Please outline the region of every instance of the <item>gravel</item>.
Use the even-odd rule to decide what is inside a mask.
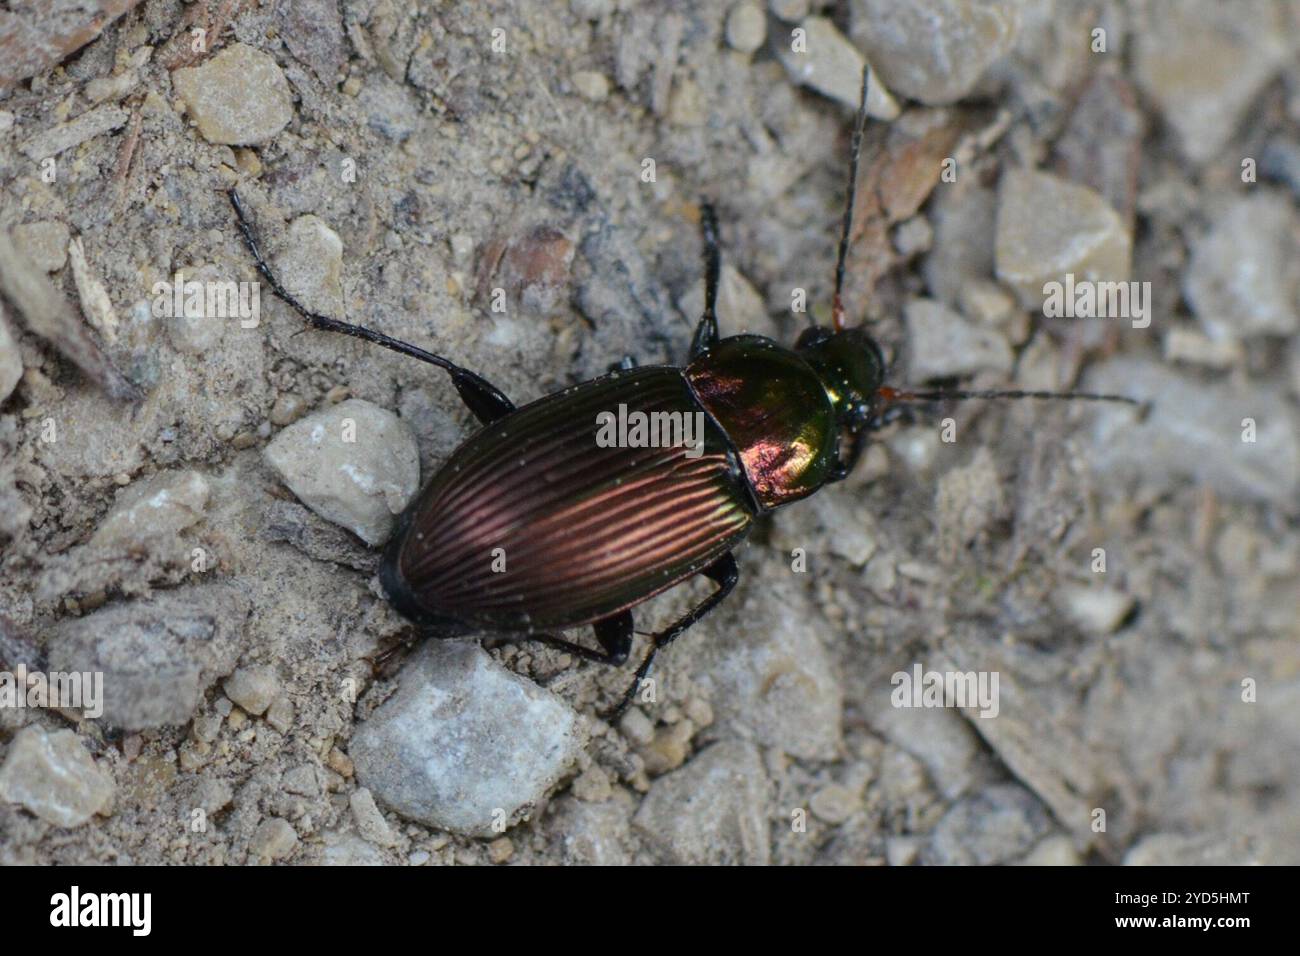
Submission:
[[[105,715],[0,706],[0,863],[551,865],[566,863],[1298,862],[1300,546],[1294,158],[1299,144],[1295,15],[1285,3],[1194,0],[1137,4],[714,0],[681,8],[606,0],[485,7],[320,1],[237,5],[203,52],[169,0],[140,0],[134,14],[87,23],[85,47],[19,57],[23,78],[0,74],[0,298],[0,622],[0,675],[16,661],[104,673]],[[383,600],[373,574],[396,512],[477,426],[441,372],[346,337],[312,331],[262,284],[259,322],[159,315],[157,282],[258,280],[224,194],[238,185],[269,263],[310,307],[433,350],[485,375],[518,404],[603,373],[628,352],[641,364],[680,363],[702,305],[699,200],[718,207],[722,250],[721,325],[793,341],[810,320],[828,320],[851,116],[866,61],[874,78],[844,299],[886,352],[890,385],[953,377],[973,387],[1093,387],[1150,400],[1151,407],[988,401],[928,407],[881,432],[849,479],[762,520],[740,552],[737,593],[656,660],[656,696],[611,727],[600,718],[631,676],[550,647],[491,641],[404,649],[413,632]],[[1151,326],[1044,316],[1042,285],[1069,274],[1150,282]],[[891,675],[917,666],[999,674],[999,716],[891,706]],[[637,608],[638,631],[661,630],[708,590],[697,581]],[[166,839],[201,809],[208,828]],[[1105,54],[1086,42],[1098,23],[1108,30]],[[505,28],[505,56],[484,40]]]

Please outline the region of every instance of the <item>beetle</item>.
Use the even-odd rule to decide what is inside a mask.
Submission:
[[[1076,392],[901,390],[886,386],[882,350],[866,330],[846,327],[841,295],[855,202],[856,176],[865,124],[869,72],[865,70],[850,148],[847,200],[838,247],[831,327],[808,327],[790,349],[760,335],[721,336],[716,313],[720,259],[716,216],[707,202],[701,208],[705,296],[686,366],[624,367],[518,408],[490,381],[450,360],[366,328],[313,313],[281,286],[260,252],[238,192],[228,192],[242,236],[262,277],[312,328],[352,335],[441,368],[481,427],[454,452],[400,516],[380,564],[379,581],[392,606],[428,636],[449,637],[475,633],[508,634],[562,648],[584,659],[619,666],[631,655],[635,606],[699,574],[713,583],[713,593],[652,638],[649,650],[611,717],[623,712],[650,671],[655,655],[720,604],[735,587],[740,573],[733,553],[761,516],[849,476],[869,437],[909,402],[972,398],[1033,398],[1136,402],[1124,396]],[[600,416],[621,407],[636,412],[699,416],[704,433],[698,447],[603,447],[596,439]],[[555,632],[591,625],[599,650],[560,637]]]

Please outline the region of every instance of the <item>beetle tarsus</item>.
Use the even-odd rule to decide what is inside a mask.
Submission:
[[[717,585],[715,591],[666,629],[654,635],[646,657],[638,668],[633,680],[617,706],[603,716],[606,721],[612,723],[620,718],[632,703],[637,692],[648,675],[657,653],[685,632],[721,603],[734,588],[739,578],[738,566],[732,552],[727,552],[699,572]]]

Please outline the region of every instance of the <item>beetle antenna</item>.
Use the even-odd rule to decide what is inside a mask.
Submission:
[[[841,296],[848,248],[850,242],[856,198],[857,175],[863,137],[867,120],[867,104],[870,75],[870,66],[863,67],[860,102],[854,123],[850,148],[846,205],[844,212],[836,262],[834,294],[832,308],[832,324],[835,331],[843,331],[845,327],[844,309]]]
[[[881,387],[878,393],[886,403],[917,402],[938,402],[952,400],[987,399],[1075,400],[1122,403],[1145,408],[1148,403],[1124,395],[1075,391],[1065,392],[1034,390],[959,390],[941,389],[917,391],[896,389],[889,387]]]

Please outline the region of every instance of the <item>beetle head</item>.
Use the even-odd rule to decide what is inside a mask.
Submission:
[[[796,342],[796,351],[813,367],[830,397],[840,424],[853,430],[861,429],[869,421],[878,402],[885,372],[883,356],[875,340],[861,328],[850,328],[837,331],[821,326],[814,326],[805,330]]]

